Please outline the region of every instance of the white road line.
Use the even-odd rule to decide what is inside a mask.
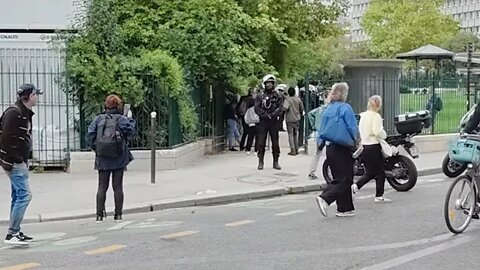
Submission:
[[[355,200],[361,200],[365,199],[374,198],[375,196],[375,194],[370,194],[372,195],[358,196],[359,197],[355,196]],[[383,193],[386,194],[392,193],[395,191],[393,190],[388,190]]]
[[[107,231],[119,230],[124,228],[134,222],[135,221],[126,221],[119,223],[107,229]]]
[[[444,179],[431,179],[427,180],[421,181],[421,183],[424,182],[428,183],[443,182],[446,180]]]
[[[234,227],[241,226],[249,224],[256,222],[252,220],[243,220],[241,221],[234,222],[226,224],[225,223],[225,227]]]
[[[389,260],[384,262],[367,267],[361,270],[382,270],[392,268],[421,258],[427,256],[449,249],[453,248],[471,241],[471,238],[467,237],[460,237],[456,239],[445,243],[444,243],[411,253]]]
[[[286,212],[276,214],[276,216],[288,216],[292,215],[306,212],[306,210],[296,210],[292,211]]]

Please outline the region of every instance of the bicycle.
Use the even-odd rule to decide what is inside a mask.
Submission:
[[[463,232],[469,225],[474,215],[478,216],[480,209],[479,189],[480,173],[480,135],[461,135],[457,141],[449,144],[449,155],[451,159],[458,163],[467,165],[467,169],[466,174],[455,179],[448,189],[444,206],[444,215],[447,227],[453,233],[458,234]],[[458,196],[454,196],[454,192],[459,187],[459,192]],[[457,223],[457,218],[463,220]]]

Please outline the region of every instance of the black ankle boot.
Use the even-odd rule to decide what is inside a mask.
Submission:
[[[259,158],[258,170],[263,170],[264,168],[264,160]]]
[[[277,170],[281,170],[281,168],[278,162],[278,160],[275,160],[273,163],[273,168]]]

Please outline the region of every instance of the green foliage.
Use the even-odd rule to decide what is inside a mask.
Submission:
[[[196,124],[198,117],[190,97],[190,90],[184,83],[182,68],[177,60],[164,50],[143,48],[136,40],[128,41],[125,37],[125,29],[129,29],[125,22],[126,15],[142,7],[130,3],[121,3],[117,0],[108,0],[104,1],[92,0],[81,7],[84,12],[75,22],[80,33],[74,35],[62,34],[67,43],[67,65],[68,75],[76,84],[72,94],[78,99],[84,100],[82,110],[88,120],[99,112],[102,103],[105,96],[111,93],[119,94],[128,103],[132,103],[136,108],[144,103],[146,99],[151,98],[145,90],[152,74],[162,84],[163,88],[157,87],[159,91],[173,99],[178,103],[181,126],[185,136],[190,136],[195,133]],[[131,9],[122,9],[118,4]]]
[[[462,32],[458,32],[456,35],[451,38],[444,41],[441,45],[446,49],[456,53],[461,52],[466,52],[466,48],[465,47],[468,43],[472,42],[476,44],[477,48],[480,44],[480,40],[476,35],[472,33]]]
[[[318,51],[318,43],[324,42],[332,37],[336,38],[342,35],[343,33],[337,22],[338,17],[345,12],[346,7],[343,1],[334,1],[332,5],[327,6],[318,0],[311,1],[295,0],[237,0],[247,13],[254,17],[262,16],[267,18],[278,26],[278,32],[273,35],[265,35],[259,40],[265,49],[265,58],[267,63],[275,67],[281,77],[288,81],[295,81],[304,77],[306,73],[329,72],[329,68],[325,69],[323,53]]]
[[[441,44],[446,40],[451,39],[459,30],[459,24],[451,16],[442,14],[440,8],[444,2],[443,0],[372,0],[362,20],[362,26],[371,38],[372,52],[380,57],[392,57],[399,53],[405,52],[427,44]]]

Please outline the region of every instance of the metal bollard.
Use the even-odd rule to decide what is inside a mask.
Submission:
[[[157,113],[155,112],[151,112],[151,139],[150,137],[151,143],[151,184],[155,184],[156,180],[156,132],[155,128],[156,124],[156,119]]]

